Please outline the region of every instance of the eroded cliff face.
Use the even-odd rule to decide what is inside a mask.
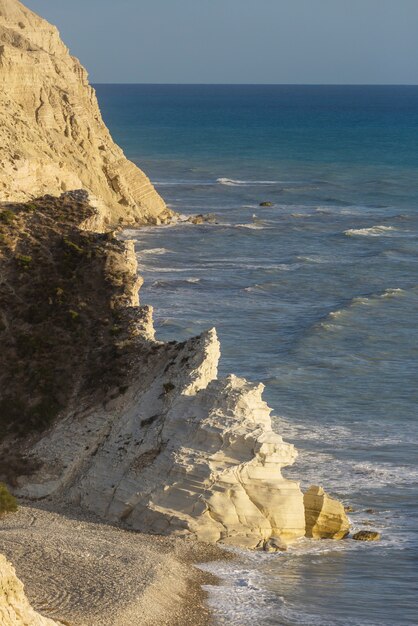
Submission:
[[[271,428],[270,410],[262,399],[262,387],[233,376],[218,380],[216,374],[220,351],[215,329],[182,344],[143,343],[141,353],[149,365],[125,395],[90,413],[80,421],[72,416],[61,422],[30,451],[43,462],[41,469],[21,488],[21,493],[32,498],[54,495],[76,504],[114,522],[122,522],[134,529],[159,533],[191,534],[203,541],[228,543],[253,548],[262,546],[272,535],[289,542],[305,535],[305,518],[303,495],[297,483],[281,477],[281,468],[293,463],[297,455],[293,446],[284,442]]]
[[[42,616],[32,608],[24,592],[24,588],[22,583],[18,578],[14,569],[4,556],[0,554],[0,622],[1,626],[62,626],[57,622]]]
[[[296,450],[271,429],[270,410],[262,398],[263,387],[233,376],[218,380],[219,343],[214,329],[185,342],[165,344],[155,340],[151,307],[139,307],[138,291],[140,284],[133,245],[117,241],[111,232],[101,235],[97,233],[113,223],[163,223],[172,215],[143,173],[125,159],[103,124],[93,90],[88,85],[86,73],[61,42],[57,30],[14,0],[0,0],[0,375],[0,477],[13,486],[16,493],[31,498],[52,497],[55,502],[81,506],[111,521],[144,531],[192,535],[204,541],[228,543],[255,548],[276,537],[280,547],[306,534],[305,507],[309,516],[309,530],[314,537],[342,537],[349,526],[342,507],[331,506],[329,499],[304,499],[298,483],[284,478],[280,470],[296,461]]]
[[[27,205],[9,205],[0,210],[1,313],[0,338],[3,349],[0,358],[0,477],[14,483],[15,493],[34,499],[47,497],[94,512],[102,518],[138,530],[167,534],[192,535],[206,542],[221,542],[256,548],[274,536],[286,544],[306,535],[304,498],[298,483],[284,478],[280,470],[296,461],[297,451],[272,430],[270,410],[262,398],[263,387],[232,375],[219,380],[217,373],[221,349],[214,329],[181,343],[155,340],[151,307],[139,307],[137,265],[133,245],[110,236],[87,232],[81,228],[95,214],[84,193],[74,192],[55,198],[48,196]],[[343,507],[332,511],[332,527],[328,527],[325,508],[313,536],[342,537],[346,532]],[[311,502],[309,515],[315,517],[316,509]]]
[[[165,223],[173,214],[165,205],[145,174],[135,165],[126,159],[122,151],[113,141],[102,119],[94,91],[89,85],[86,72],[77,59],[71,56],[59,36],[57,29],[26,8],[17,0],[0,0],[0,201],[23,201],[46,194],[58,195],[66,191],[83,188],[90,192],[91,200],[100,208],[94,227],[101,230],[120,221],[125,224],[142,223]]]

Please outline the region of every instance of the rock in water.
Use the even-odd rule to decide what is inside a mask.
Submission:
[[[282,552],[287,551],[288,547],[286,543],[279,538],[277,537],[272,537],[267,541],[265,542],[263,547],[264,551],[269,553]]]
[[[379,532],[373,531],[361,530],[353,535],[353,539],[359,541],[364,541],[368,542],[373,541],[377,541],[381,539],[381,536]]]
[[[304,500],[306,524],[306,536],[317,539],[323,538],[334,539],[341,539],[347,536],[349,532],[349,522],[344,510],[344,506],[338,501],[329,497],[321,486],[311,486],[304,496]]]
[[[88,82],[87,73],[78,60],[71,56],[61,40],[57,29],[15,0],[0,0],[0,201],[23,201],[46,194],[59,195],[64,191],[83,188],[89,191],[99,209],[99,216],[94,226],[103,229],[105,224],[116,223],[120,220],[125,224],[166,222],[173,214],[165,205],[145,174],[135,165],[126,159],[122,151],[113,141],[102,119],[94,91]]]
[[[31,607],[25,594],[23,584],[17,577],[14,569],[4,556],[0,554],[0,622],[1,626],[61,626],[60,623],[44,617],[38,613]]]
[[[273,202],[268,201],[264,201],[259,204],[260,207],[272,207],[274,206]]]

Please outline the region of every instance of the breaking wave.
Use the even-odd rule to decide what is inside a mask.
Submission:
[[[245,180],[240,180],[225,178],[218,178],[216,182],[219,184],[229,186],[242,186],[265,185],[270,185],[281,184],[281,181],[261,180],[255,180],[251,181]],[[292,181],[287,181],[290,182]]]
[[[343,232],[347,236],[362,236],[375,237],[384,236],[391,232],[398,230],[391,226],[377,225],[368,228],[354,229],[350,229]]]
[[[389,288],[379,294],[374,294],[367,296],[358,296],[351,299],[346,306],[343,307],[334,311],[331,311],[319,322],[318,326],[322,328],[328,329],[332,328],[331,323],[342,317],[355,307],[362,306],[371,306],[378,303],[380,300],[384,300],[399,297],[405,294],[405,290],[398,288]]]
[[[137,251],[139,255],[162,255],[170,252],[171,251],[165,248],[152,248],[148,249],[145,249]]]

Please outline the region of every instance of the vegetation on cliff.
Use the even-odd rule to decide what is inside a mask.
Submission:
[[[7,487],[4,483],[0,483],[0,516],[5,513],[13,512],[17,512],[17,502],[13,495],[9,491]]]
[[[0,440],[14,441],[0,459],[0,474],[12,481],[14,475],[31,469],[26,461],[20,464],[15,437],[22,438],[44,431],[63,410],[69,410],[74,402],[79,407],[87,396],[100,385],[102,399],[119,392],[125,378],[127,346],[129,342],[129,295],[135,288],[137,277],[129,271],[124,260],[125,245],[117,240],[112,233],[100,234],[84,231],[80,226],[95,213],[88,203],[86,194],[76,192],[64,194],[61,198],[47,196],[26,204],[7,204],[0,207],[0,340],[2,348],[0,355]]]

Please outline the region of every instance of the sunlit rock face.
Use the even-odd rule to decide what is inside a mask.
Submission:
[[[113,141],[102,119],[94,91],[89,85],[86,72],[77,59],[71,56],[61,40],[57,29],[22,5],[18,0],[0,0],[0,201],[22,201],[48,194],[58,195],[64,191],[83,188],[90,192],[100,210],[95,226],[102,229],[121,220],[126,224],[143,223],[165,223],[172,214],[155,190],[146,175],[135,165],[126,159],[122,151]]]
[[[278,549],[306,535],[305,510],[309,536],[343,536],[346,524],[334,502],[322,493],[309,493],[304,497],[297,482],[285,479],[280,471],[295,462],[297,451],[272,430],[269,408],[262,398],[263,387],[232,375],[218,380],[219,343],[214,328],[183,343],[163,343],[155,339],[151,307],[139,307],[137,266],[133,244],[113,243],[111,232],[99,237],[85,231],[103,230],[116,223],[164,223],[172,216],[146,177],[113,142],[101,118],[94,92],[88,85],[86,72],[61,43],[57,30],[15,0],[0,0],[0,201],[9,201],[3,216],[2,262],[3,310],[8,309],[6,332],[11,356],[16,356],[12,332],[24,331],[24,350],[14,371],[7,353],[2,374],[16,385],[18,371],[34,370],[35,354],[48,368],[46,400],[57,390],[57,407],[45,421],[45,406],[34,393],[41,425],[28,437],[9,442],[12,452],[18,446],[12,478],[16,493],[32,498],[52,497],[58,504],[75,504],[108,520],[138,530],[167,534],[190,535],[205,541],[263,548],[271,537]],[[19,325],[19,315],[25,307],[36,308],[36,325],[32,314]],[[19,401],[30,377],[25,377],[14,395]],[[23,208],[12,204],[48,194]],[[60,366],[60,383],[55,385],[57,368],[51,364]],[[86,206],[92,200],[98,211]],[[26,416],[33,417],[32,404]],[[38,342],[36,328],[43,333]]]
[[[261,547],[272,535],[289,542],[305,535],[305,516],[302,493],[297,483],[281,477],[281,468],[293,463],[297,455],[293,446],[284,442],[271,428],[270,410],[262,398],[263,387],[233,376],[218,380],[216,372],[221,349],[214,329],[182,344],[149,344],[142,347],[147,354],[147,369],[124,396],[113,401],[106,409],[91,412],[81,420],[69,418],[62,421],[31,450],[43,462],[43,468],[22,487],[21,493],[31,497],[40,497],[56,494],[113,522],[122,521],[134,529],[169,534],[189,534],[208,542],[222,542],[254,548]],[[152,336],[148,328],[146,336]]]
[[[344,507],[340,502],[332,498],[326,493],[322,487],[316,486],[311,486],[304,496],[304,500],[306,515],[306,536],[315,539],[342,539],[348,535],[350,526]]]

